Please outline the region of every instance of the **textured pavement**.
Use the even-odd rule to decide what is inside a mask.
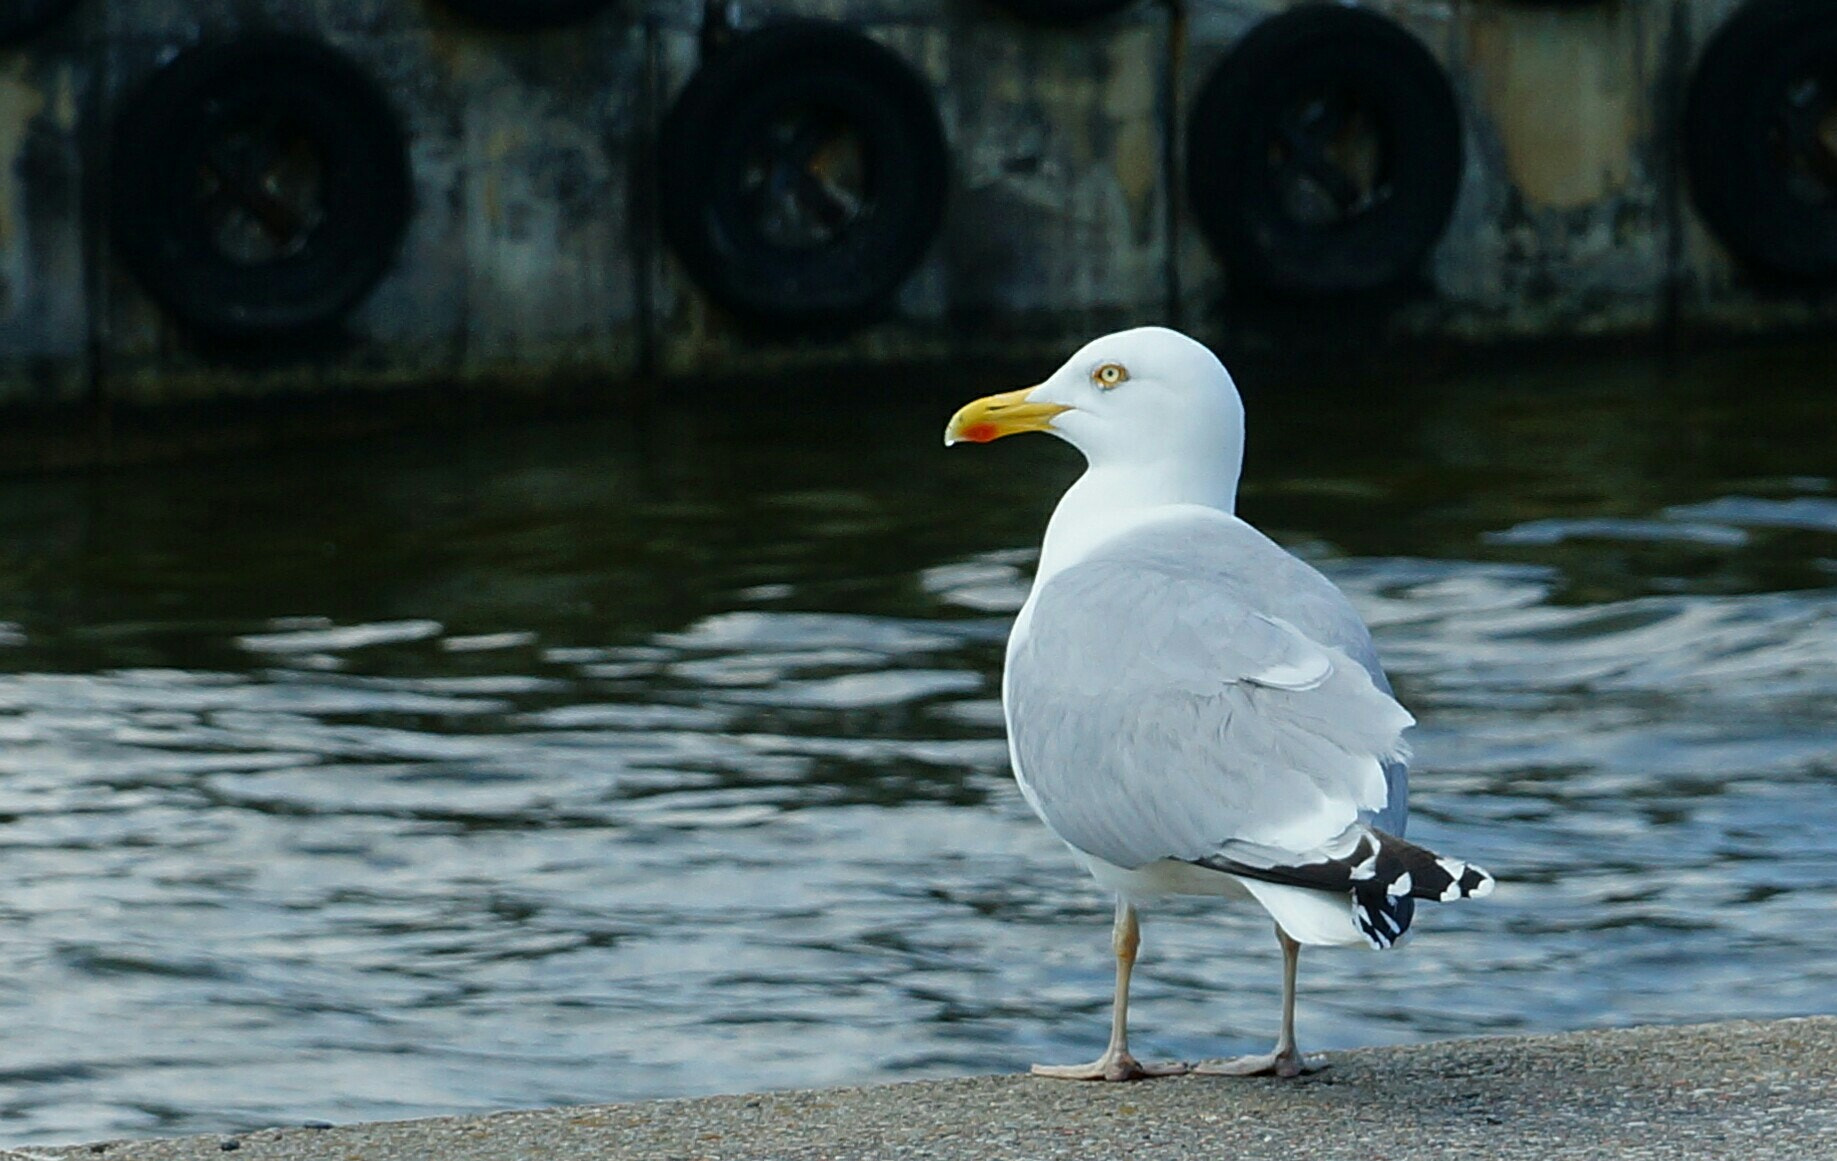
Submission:
[[[1582,1032],[1553,1036],[1478,1039],[1335,1053],[1327,1070],[1293,1081],[1189,1077],[1110,1086],[1009,1075],[818,1091],[769,1093],[346,1126],[0,1152],[5,1161],[205,1161],[579,1161],[695,1159],[1008,1161],[1059,1158],[1211,1159],[1636,1158],[1837,1158],[1837,1016],[1808,1019]]]

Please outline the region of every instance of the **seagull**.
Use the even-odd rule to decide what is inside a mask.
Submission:
[[[1024,799],[1116,902],[1112,939],[1116,970],[1110,1041],[1102,1056],[1087,1065],[1034,1065],[1034,1074],[1065,1079],[1121,1081],[1186,1072],[1293,1077],[1321,1066],[1295,1046],[1294,1015],[1298,953],[1303,945],[1390,947],[1408,930],[1417,900],[1447,901],[1487,895],[1495,883],[1487,871],[1405,841],[1409,713],[1394,699],[1365,624],[1331,581],[1234,514],[1244,443],[1243,405],[1230,375],[1208,347],[1172,329],[1143,327],[1096,338],[1039,385],[972,401],[948,421],[945,446],[1032,431],[1054,434],[1084,453],[1088,469],[1065,493],[1048,521],[1033,585],[1009,636],[1001,691],[1012,769]],[[1126,1044],[1129,983],[1140,941],[1137,907],[1172,893],[1249,898],[1272,916],[1284,960],[1281,1030],[1271,1053],[1199,1063],[1141,1063]]]

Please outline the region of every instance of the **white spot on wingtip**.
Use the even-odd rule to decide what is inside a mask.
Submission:
[[[1489,875],[1483,879],[1475,889],[1470,893],[1470,897],[1477,898],[1482,898],[1492,894],[1497,882]]]
[[[1466,871],[1466,865],[1458,860],[1438,857],[1436,861],[1439,868],[1449,876],[1450,881],[1439,896],[1439,901],[1447,902],[1462,898],[1461,880]]]

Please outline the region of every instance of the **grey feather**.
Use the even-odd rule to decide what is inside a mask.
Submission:
[[[1234,850],[1264,860],[1325,858],[1363,821],[1401,830],[1407,712],[1391,697],[1363,622],[1331,582],[1240,520],[1214,510],[1191,507],[1119,535],[1039,585],[1010,649],[1006,685],[1011,739],[1022,786],[1050,826],[1072,846],[1118,866],[1135,867],[1164,858],[1201,860]]]

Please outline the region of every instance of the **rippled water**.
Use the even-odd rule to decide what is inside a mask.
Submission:
[[[0,1142],[23,1143],[1015,1069],[1034,1059],[1086,1059],[1102,1044],[1109,984],[1108,905],[1028,814],[1007,779],[996,697],[1000,643],[1049,505],[1076,469],[1072,452],[1041,438],[944,453],[937,431],[968,385],[922,400],[728,398],[650,420],[491,431],[0,486]],[[1837,389],[1819,354],[1704,357],[1674,374],[1633,362],[1333,392],[1247,388],[1254,432],[1243,511],[1335,576],[1369,618],[1404,699],[1418,715],[1413,835],[1488,863],[1505,884],[1487,903],[1428,910],[1407,949],[1305,956],[1300,1033],[1315,1049],[1473,1033],[1831,1011],[1837,973]],[[1150,914],[1134,1012],[1139,1049],[1185,1057],[1262,1048],[1274,1029],[1278,963],[1266,921],[1247,909],[1189,900]]]

